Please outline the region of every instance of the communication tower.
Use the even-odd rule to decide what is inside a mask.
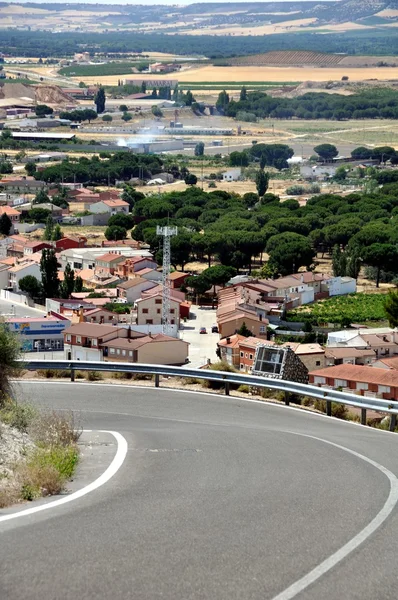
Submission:
[[[156,234],[163,237],[163,259],[162,282],[163,287],[162,308],[162,330],[165,335],[170,335],[170,330],[171,326],[170,319],[170,261],[171,256],[170,245],[170,237],[178,234],[178,227],[164,226],[165,227],[157,226]]]

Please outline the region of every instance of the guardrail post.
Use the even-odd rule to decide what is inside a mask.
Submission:
[[[160,376],[159,374],[155,374],[155,386],[156,388],[160,387]]]
[[[367,423],[367,412],[366,408],[361,408],[361,423],[362,425],[366,425]]]
[[[230,384],[227,380],[225,383],[225,395],[229,396],[230,394]]]
[[[71,382],[74,382],[75,380],[75,371],[72,367],[71,369],[70,376]]]
[[[326,400],[326,412],[327,416],[332,416],[332,402],[330,400]]]
[[[290,396],[289,392],[285,391],[284,394],[284,401],[286,406],[289,406],[290,402]]]
[[[397,415],[395,414],[391,414],[390,416],[390,420],[389,431],[394,432],[397,424]]]

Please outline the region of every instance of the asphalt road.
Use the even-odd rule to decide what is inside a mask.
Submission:
[[[46,314],[45,310],[43,311],[39,309],[29,307],[22,304],[16,303],[1,299],[0,302],[0,316],[19,317],[41,317]]]
[[[396,559],[398,551],[398,515],[390,489],[389,476],[395,493],[398,468],[398,437],[290,408],[247,402],[237,399],[171,391],[85,384],[18,383],[19,395],[56,408],[78,410],[85,428],[120,431],[130,446],[124,464],[105,486],[67,505],[0,524],[0,597],[9,600],[123,600],[287,600],[295,597],[307,600],[396,600]],[[363,543],[356,548],[355,537],[376,518],[382,525],[365,532]],[[291,586],[321,564],[312,583],[306,578],[301,588]],[[351,549],[340,563],[332,555],[351,542]]]

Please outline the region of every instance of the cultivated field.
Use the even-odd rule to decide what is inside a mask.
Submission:
[[[348,75],[351,81],[362,81],[370,79],[395,79],[397,75],[397,69],[392,67],[350,67],[348,72],[344,66],[324,68],[276,67],[268,66],[239,66],[225,67],[205,65],[162,76],[157,74],[155,79],[175,79],[182,83],[202,83],[206,82],[206,86],[212,83],[217,84],[240,82],[276,82],[281,83],[311,81],[317,81],[322,82],[332,80],[340,80],[343,76]],[[117,76],[97,76],[84,78],[85,83],[90,84],[101,83],[105,85],[117,85],[118,80],[124,76],[121,74]],[[124,77],[142,79],[153,79],[153,75],[147,75],[139,74],[132,76],[131,72],[126,72]],[[74,81],[80,81],[82,77],[75,77]]]

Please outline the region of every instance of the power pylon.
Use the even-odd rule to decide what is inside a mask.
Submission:
[[[170,335],[171,324],[170,320],[170,268],[171,264],[170,259],[171,259],[170,240],[171,236],[178,234],[178,227],[164,226],[166,227],[157,226],[156,234],[163,237],[163,259],[162,282],[163,286],[162,305],[162,330],[165,335]]]

